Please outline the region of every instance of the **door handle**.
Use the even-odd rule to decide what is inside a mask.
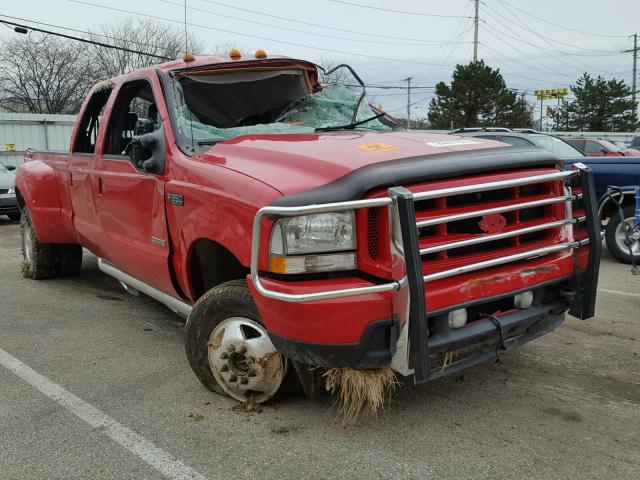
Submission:
[[[94,176],[93,179],[95,194],[101,196],[103,193],[103,186],[102,177],[96,176]]]

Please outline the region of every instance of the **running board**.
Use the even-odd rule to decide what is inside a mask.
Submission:
[[[136,279],[125,273],[101,258],[98,258],[98,266],[101,271],[119,281],[128,292],[131,289],[142,293],[158,301],[166,306],[171,310],[182,317],[187,318],[191,312],[192,306],[153,287]]]

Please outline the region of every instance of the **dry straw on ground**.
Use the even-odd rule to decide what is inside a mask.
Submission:
[[[354,423],[363,411],[375,416],[384,406],[385,400],[390,400],[390,395],[397,382],[394,371],[389,367],[377,369],[361,370],[350,368],[331,368],[324,373],[326,389],[332,393],[338,395],[339,411],[343,418],[345,423]]]

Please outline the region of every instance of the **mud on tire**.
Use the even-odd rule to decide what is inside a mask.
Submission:
[[[252,396],[249,392],[246,399],[242,398],[242,392],[232,391],[241,381],[248,382],[250,387],[254,381],[260,380],[260,373],[255,380],[251,378],[251,374],[244,375],[237,371],[237,381],[227,381],[224,386],[220,384],[213,373],[210,361],[210,352],[214,351],[217,334],[212,336],[216,327],[225,325],[229,320],[236,320],[264,328],[257,309],[254,303],[245,280],[233,280],[213,288],[205,293],[195,304],[185,326],[185,347],[187,358],[192,369],[202,384],[212,391],[225,396],[229,396],[241,401],[248,401],[252,398],[257,399],[251,401],[262,402],[268,400],[273,394]],[[288,386],[292,376],[286,359],[275,351],[275,347],[272,356],[277,356],[276,360],[282,362],[283,368],[281,383],[276,382],[276,389],[281,391]],[[250,342],[246,352],[247,360],[243,365],[248,365],[248,372],[254,367],[260,372],[260,359],[251,356],[252,352]],[[234,375],[231,356],[238,352],[220,350],[225,358],[229,357],[225,372],[226,379]],[[261,340],[272,345],[265,334],[265,338]],[[216,357],[211,361],[215,362],[220,357],[216,350]],[[221,335],[219,342],[224,342]],[[220,379],[221,372],[217,370]],[[223,328],[223,334],[227,334]]]
[[[82,247],[77,244],[50,244],[38,242],[28,211],[25,207],[22,212],[21,223],[23,263],[22,264],[22,273],[24,277],[36,280],[77,274],[80,270],[82,262]]]

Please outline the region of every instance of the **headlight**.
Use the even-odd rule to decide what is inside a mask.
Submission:
[[[299,254],[355,250],[355,222],[353,212],[339,212],[313,215],[307,215],[282,219],[277,222],[273,230],[271,240],[271,253],[278,255],[294,255]]]
[[[354,251],[356,247],[355,230],[355,216],[352,210],[348,212],[334,212],[285,218],[276,222],[272,232],[270,246],[270,271],[278,273],[305,273],[325,271],[350,270],[356,268],[356,257]]]

